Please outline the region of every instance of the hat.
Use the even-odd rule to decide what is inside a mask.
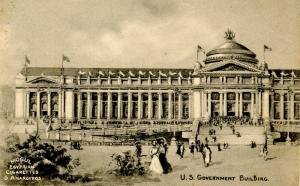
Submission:
[[[155,140],[153,140],[152,143],[153,146],[157,144],[157,141]]]

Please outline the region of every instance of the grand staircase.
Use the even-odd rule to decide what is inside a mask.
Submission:
[[[227,143],[230,145],[248,145],[253,141],[257,144],[263,144],[267,141],[266,140],[265,130],[263,126],[235,126],[235,132],[233,135],[233,129],[229,126],[223,126],[221,130],[219,126],[215,126],[211,127],[199,127],[197,133],[195,133],[195,140],[199,140],[204,143],[205,143],[205,138],[207,138],[209,142],[208,143],[212,145],[217,145],[218,143],[223,144],[223,143]],[[210,135],[209,131],[212,129],[215,130],[215,135]],[[213,137],[216,137],[216,141],[214,141]]]

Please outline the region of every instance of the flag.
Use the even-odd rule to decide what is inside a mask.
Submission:
[[[25,58],[25,65],[29,65],[30,63],[30,61],[28,57],[26,55]]]
[[[125,77],[125,74],[121,71],[119,71],[119,74],[123,77]]]
[[[150,74],[148,75],[155,76],[155,74],[151,71],[147,72]]]
[[[278,77],[275,71],[272,71],[272,76],[276,78],[278,78]]]
[[[197,47],[197,53],[201,52],[200,51],[204,54],[206,53],[204,49],[199,45]]]
[[[159,75],[163,77],[167,77],[167,75],[163,73],[160,71],[159,70]]]
[[[115,75],[115,73],[114,73],[110,71],[109,70],[109,75]]]
[[[280,76],[287,76],[289,74],[287,74],[283,71],[282,70],[280,74],[282,75]]]
[[[177,73],[169,71],[169,75],[172,76],[173,76]]]
[[[147,73],[141,71],[140,69],[138,73],[140,73],[138,74],[143,76]]]
[[[67,56],[63,55],[62,57],[62,61],[65,62],[70,62],[70,60]]]
[[[86,72],[82,72],[80,69],[78,72],[79,75],[83,75],[87,73]]]
[[[264,45],[264,51],[272,51],[272,48],[271,48],[266,45]]]
[[[293,70],[290,74],[293,78],[296,78],[297,77],[295,73],[294,72]]]
[[[100,71],[97,73],[101,76],[104,76],[104,73],[101,71]]]
[[[127,72],[129,73],[129,76],[134,77],[136,75],[132,73],[132,71]]]
[[[179,73],[178,71],[178,76],[181,78],[183,78],[181,71]]]

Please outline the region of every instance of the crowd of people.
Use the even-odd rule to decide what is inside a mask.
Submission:
[[[261,119],[259,119],[256,121],[252,120],[254,119],[246,116],[241,117],[233,116],[213,116],[215,117],[211,117],[208,121],[202,122],[200,124],[201,127],[205,127],[220,126],[220,129],[222,129],[222,125],[226,124],[235,125],[243,125],[258,126],[263,124],[261,123],[263,123]]]
[[[172,172],[172,166],[167,159],[168,147],[166,139],[162,137],[152,141],[152,145],[150,149],[149,155],[151,159],[149,170],[154,174],[160,175],[165,174]],[[188,148],[193,159],[194,159],[196,153],[201,153],[203,161],[205,167],[210,166],[212,161],[212,151],[207,141],[201,142],[200,140],[196,140],[196,142],[191,142]],[[181,141],[177,141],[177,148],[176,153],[180,159],[183,159],[186,152],[186,148],[185,143]],[[259,156],[260,156],[267,160],[268,151],[267,144],[263,144],[261,147]],[[142,146],[140,142],[136,142],[135,145],[136,149],[135,153],[138,158],[142,158]],[[229,143],[218,143],[217,146],[218,152],[229,148]],[[256,144],[253,140],[250,144],[250,148],[256,148]]]
[[[190,151],[191,154],[194,159],[195,153],[196,152],[200,152],[202,155],[203,160],[205,167],[208,167],[210,162],[212,161],[211,158],[212,153],[211,149],[208,144],[209,143],[201,143],[200,140],[197,140],[196,143],[192,142],[189,147]],[[183,142],[177,142],[177,149],[176,154],[180,156],[180,158],[181,160],[184,156],[185,150],[185,146]]]

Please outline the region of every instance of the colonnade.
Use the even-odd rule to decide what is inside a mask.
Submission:
[[[162,90],[140,91],[128,91],[124,90],[114,91],[115,90],[103,91],[76,91],[67,89],[64,91],[55,91],[57,93],[57,99],[53,102],[51,94],[53,91],[42,92],[38,91],[31,92],[29,91],[25,92],[24,114],[26,118],[33,117],[39,118],[43,116],[48,116],[53,115],[54,112],[58,114],[55,117],[73,121],[77,119],[108,119],[106,120],[115,119],[139,120],[142,119],[165,119],[169,120],[174,118],[174,114],[176,119],[190,119],[190,114],[189,110],[190,106],[190,100],[189,92],[175,92],[172,90]],[[41,100],[41,94],[47,94],[47,100]],[[53,110],[53,104],[57,104],[57,110]],[[43,104],[47,105],[47,111],[45,112]]]

